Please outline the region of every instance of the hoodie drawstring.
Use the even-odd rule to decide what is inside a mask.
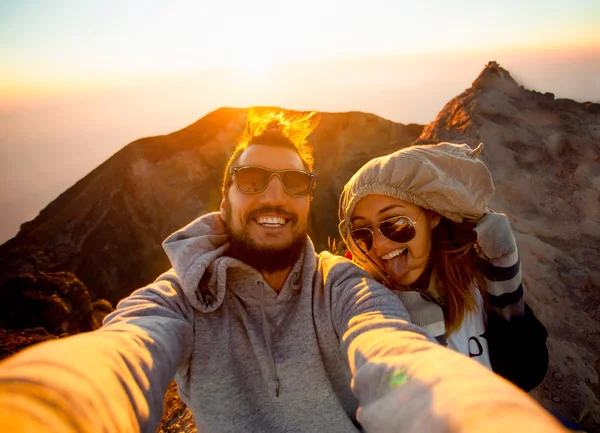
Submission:
[[[264,309],[264,287],[262,282],[258,280],[257,285],[259,286],[260,294],[260,304],[261,312],[263,320],[263,336],[266,344],[269,357],[271,374],[276,384],[275,393],[276,397],[279,397],[280,385],[280,381],[278,376],[277,369],[273,355],[272,348],[272,339],[271,341],[272,333]]]

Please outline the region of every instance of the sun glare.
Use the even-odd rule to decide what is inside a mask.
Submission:
[[[263,78],[269,68],[269,64],[265,62],[250,62],[240,68],[246,73],[249,78]]]
[[[231,67],[237,70],[239,74],[249,79],[259,79],[264,78],[274,62],[274,59],[269,57],[266,53],[261,53],[261,55],[257,55],[256,53],[238,53],[238,55],[230,60]]]

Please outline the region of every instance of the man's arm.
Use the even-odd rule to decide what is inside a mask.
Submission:
[[[514,386],[471,359],[437,344],[421,329],[407,322],[408,314],[398,298],[390,291],[355,269],[351,263],[324,259],[323,270],[332,291],[332,312],[334,323],[341,339],[341,350],[346,354],[353,376],[353,390],[359,401],[358,419],[366,432],[504,432],[508,431],[551,432],[565,431],[531,398]]]
[[[87,431],[143,431],[154,432],[161,418],[164,394],[180,363],[189,356],[192,345],[192,312],[173,275],[168,272],[151,285],[135,292],[119,304],[118,309],[106,318],[104,326],[100,330],[34,346],[0,363],[0,431],[82,432]]]

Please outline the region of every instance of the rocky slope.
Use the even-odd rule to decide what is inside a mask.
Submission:
[[[547,406],[578,420],[591,431],[600,431],[600,390],[598,378],[600,373],[600,150],[600,104],[580,103],[524,89],[515,82],[509,73],[491,61],[470,88],[446,104],[434,122],[427,126],[416,142],[420,144],[443,141],[466,142],[472,146],[484,142],[482,159],[490,169],[495,181],[496,193],[491,208],[507,213],[516,236],[522,258],[526,288],[526,299],[549,331],[550,369],[543,385],[535,390],[536,397]]]

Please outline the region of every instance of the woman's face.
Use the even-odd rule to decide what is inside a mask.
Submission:
[[[382,195],[368,195],[358,202],[351,217],[353,230],[371,225],[398,216],[406,216],[415,223],[415,237],[404,243],[393,242],[382,235],[377,226],[371,228],[373,235],[373,245],[368,255],[386,274],[392,282],[399,285],[406,286],[416,281],[426,268],[431,249],[433,228],[439,223],[441,216],[437,213],[425,210],[420,207],[402,200]]]

